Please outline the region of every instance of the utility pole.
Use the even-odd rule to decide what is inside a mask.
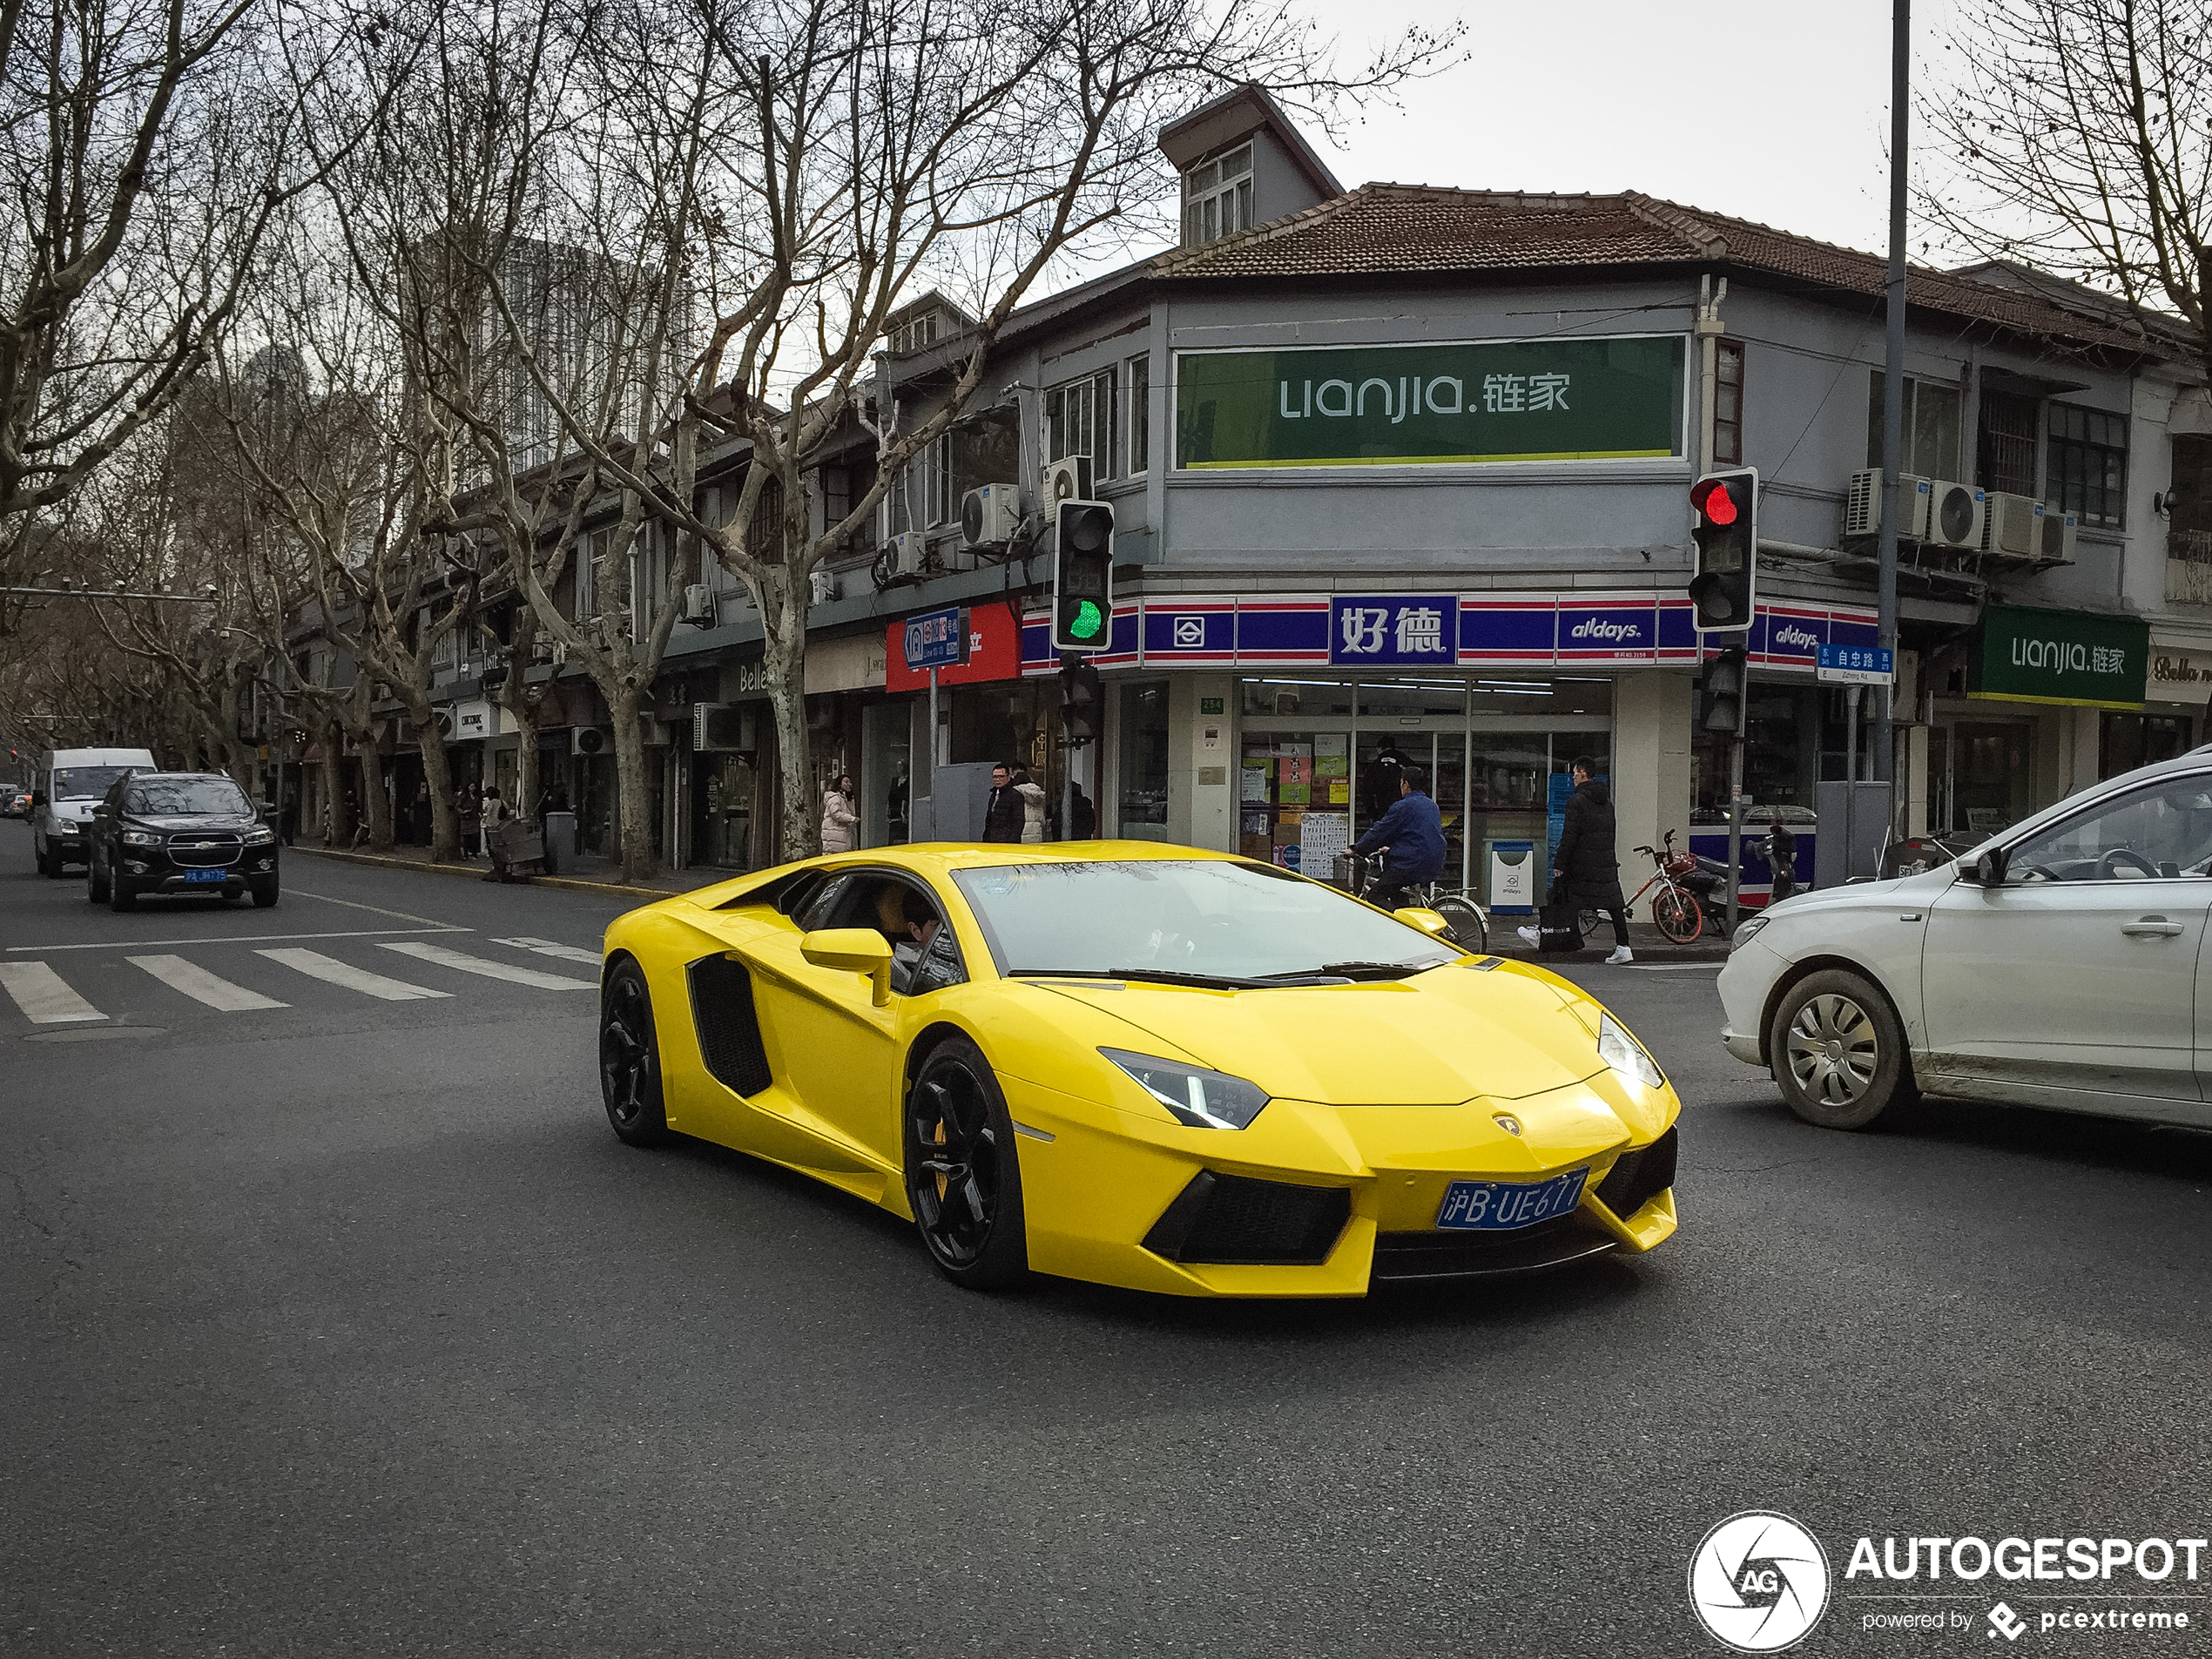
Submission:
[[[1894,653],[1898,631],[1897,561],[1903,458],[1904,377],[1906,300],[1906,198],[1910,71],[1910,0],[1893,0],[1890,230],[1887,280],[1882,461],[1883,496],[1878,539],[1878,644]],[[1892,830],[1896,821],[1892,685],[1884,685],[1878,692],[1872,757],[1876,781],[1890,786],[1889,820]]]

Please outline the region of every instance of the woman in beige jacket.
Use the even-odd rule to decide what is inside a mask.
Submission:
[[[820,829],[821,849],[824,853],[844,853],[857,849],[857,816],[853,807],[851,779],[841,775],[826,792]]]

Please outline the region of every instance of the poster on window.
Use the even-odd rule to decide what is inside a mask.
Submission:
[[[1299,849],[1301,871],[1324,881],[1329,879],[1337,855],[1349,846],[1349,813],[1339,813],[1308,812],[1302,818]]]

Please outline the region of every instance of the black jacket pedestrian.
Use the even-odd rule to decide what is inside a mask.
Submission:
[[[1078,785],[1073,787],[1071,830],[1069,839],[1085,840],[1096,838],[1096,813],[1095,805]]]
[[[1562,835],[1554,860],[1554,871],[1564,877],[1568,887],[1568,901],[1581,908],[1619,910],[1626,906],[1618,873],[1614,810],[1607,784],[1593,778],[1579,785],[1565,807]]]
[[[1010,783],[991,790],[988,804],[982,840],[988,843],[1020,843],[1022,840],[1026,817],[1026,804],[1017,788]]]

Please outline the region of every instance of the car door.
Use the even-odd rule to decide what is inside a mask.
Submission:
[[[1932,901],[1925,937],[1922,977],[1926,1049],[1922,1072],[1945,1091],[2156,1116],[2204,1098],[2197,1076],[2196,983],[2212,894],[2212,772],[2190,772],[2101,797],[2006,848],[2005,880],[1992,887],[1960,879]]]

